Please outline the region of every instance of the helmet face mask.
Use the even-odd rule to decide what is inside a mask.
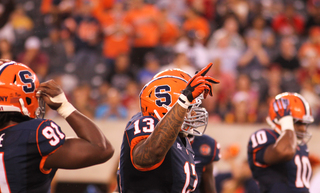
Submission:
[[[43,118],[45,111],[45,105],[43,100],[36,97],[36,90],[39,86],[39,82],[37,77],[35,73],[28,67],[23,64],[14,62],[15,61],[11,61],[0,64],[0,90],[2,97],[6,100],[0,100],[0,112],[19,112],[31,118]]]
[[[208,119],[208,113],[205,108],[201,107],[200,106],[202,102],[201,100],[203,99],[203,95],[201,95],[197,98],[196,98],[194,103],[190,106],[187,114],[184,120],[181,130],[189,135],[200,136],[204,133],[207,127]]]
[[[191,76],[185,72],[179,69],[169,69],[171,70],[166,70],[159,73],[148,83],[143,88],[140,93],[140,103],[141,111],[144,116],[152,116],[160,120],[162,119],[167,112],[171,109],[178,99],[180,95],[182,90],[186,87],[187,83],[191,78]],[[188,134],[201,136],[206,129],[208,120],[208,113],[204,108],[200,107],[203,97],[201,94],[198,98],[193,101],[189,108],[181,128],[181,132]]]
[[[277,99],[284,98],[289,100],[290,110],[296,127],[297,124],[301,124],[305,126],[306,127],[310,124],[313,123],[314,119],[312,115],[311,109],[308,102],[304,99],[304,97],[297,93],[292,93],[286,92],[278,95],[274,98]],[[267,123],[275,130],[279,133],[281,133],[281,127],[273,106],[273,104],[272,106],[273,101],[270,102],[269,111],[269,115],[267,118]],[[300,145],[305,144],[309,141],[312,135],[308,132],[307,127],[305,132],[301,131],[295,131],[298,139],[298,142]]]

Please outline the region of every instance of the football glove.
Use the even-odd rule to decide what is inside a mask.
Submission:
[[[282,99],[278,99],[273,102],[274,112],[275,110],[276,115],[282,130],[290,130],[294,131],[293,118],[291,115],[291,113],[289,101],[288,99],[280,98]]]
[[[183,91],[182,89],[182,94],[185,95],[189,102],[190,103],[201,94],[204,93],[204,98],[206,98],[208,94],[211,96],[212,96],[212,85],[211,83],[217,84],[221,82],[209,76],[205,76],[212,66],[212,63],[210,63],[204,68],[193,76],[189,81],[185,89]]]
[[[273,104],[274,110],[277,116],[278,121],[279,120],[283,117],[290,115],[291,115],[290,107],[289,105],[289,101],[288,99],[280,98],[282,99],[278,99],[273,102]]]

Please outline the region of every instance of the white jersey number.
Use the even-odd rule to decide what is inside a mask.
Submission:
[[[154,120],[151,118],[145,118],[141,121],[144,122],[146,122],[146,125],[148,126],[142,127],[142,131],[145,133],[152,133],[154,129],[155,125],[154,127]],[[138,121],[135,121],[134,126],[134,135],[141,133],[141,131],[139,127],[140,120],[136,120]]]
[[[49,126],[45,127],[42,131],[42,135],[47,139],[52,139],[49,142],[50,145],[53,146],[57,145],[60,141],[60,139],[64,139],[65,135],[59,131],[58,126],[56,124],[52,123],[51,122],[51,126]]]
[[[297,188],[303,188],[304,186],[307,188],[311,187],[310,186],[310,181],[312,170],[310,162],[308,158],[309,157],[303,156],[300,158],[299,154],[298,156],[297,154],[294,159],[294,161],[297,167],[296,175],[296,179],[295,184]]]
[[[251,136],[252,146],[252,148],[254,148],[267,142],[267,136],[265,131],[264,130],[260,130],[262,131],[259,131]]]
[[[186,175],[186,180],[183,188],[182,193],[189,193],[190,191],[194,191],[196,187],[198,182],[197,177],[196,171],[195,169],[195,165],[191,163],[191,164],[188,163],[190,162],[185,162],[184,167],[184,171]],[[195,180],[193,185],[193,189],[189,189],[187,190],[188,185],[189,187],[190,181],[190,177],[191,175],[196,176],[196,180]],[[191,170],[190,172],[190,167],[191,165]]]

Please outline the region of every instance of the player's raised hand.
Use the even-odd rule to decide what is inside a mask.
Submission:
[[[290,104],[289,105],[289,100],[284,98],[280,98],[282,99],[278,99],[273,102],[273,104],[274,110],[277,116],[277,117],[279,121],[282,117],[289,116],[291,115]]]
[[[65,118],[69,116],[72,112],[76,110],[68,101],[63,91],[59,85],[53,80],[51,80],[41,83],[37,90],[37,97],[41,97],[50,108],[57,111],[61,116]]]
[[[212,66],[212,63],[210,63],[204,68],[193,76],[189,81],[186,88],[182,91],[182,94],[186,96],[189,102],[191,102],[201,94],[204,93],[204,98],[206,98],[208,94],[211,96],[212,96],[212,83],[217,84],[221,82],[209,76],[205,76]]]

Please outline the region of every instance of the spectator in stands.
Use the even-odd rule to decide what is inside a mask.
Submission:
[[[121,103],[121,96],[119,91],[115,88],[112,88],[112,87],[108,89],[107,95],[105,99],[104,103],[101,104],[97,106],[95,113],[95,118],[99,119],[110,120],[116,120],[123,119],[127,118],[127,110]]]
[[[1,39],[7,39],[11,44],[14,43],[15,39],[15,37],[12,25],[10,21],[10,18],[12,13],[15,9],[16,4],[15,1],[7,0],[9,1],[2,1],[1,0],[0,5],[2,8],[0,15],[1,18],[0,23],[0,35]]]
[[[147,53],[145,56],[145,67],[138,72],[137,81],[141,84],[139,85],[144,85],[148,83],[153,77],[157,73],[159,72],[160,66],[158,58],[156,57],[154,53]]]
[[[85,50],[85,49],[80,51],[75,55],[73,61],[72,59],[72,63],[68,63],[66,67],[67,71],[76,75],[77,77],[81,82],[90,84],[93,87],[98,87],[103,83],[104,79],[105,76],[111,71],[108,67],[104,62],[104,58],[102,57],[100,53],[93,50]]]
[[[128,115],[127,117],[131,117],[136,114],[136,112],[140,111],[139,100],[139,95],[141,88],[142,90],[141,85],[140,85],[136,82],[130,81],[126,86],[126,90],[121,93],[122,95],[122,102],[123,106],[127,109]]]
[[[75,53],[75,47],[72,34],[71,33],[69,29],[63,24],[62,25],[60,30],[60,34],[61,40],[65,48],[66,54],[67,57],[70,62],[73,58]]]
[[[17,35],[26,35],[24,34],[30,35],[32,30],[34,27],[33,21],[25,12],[23,5],[17,5],[15,11],[12,13],[11,18],[11,23]]]
[[[49,34],[49,38],[46,39],[43,46],[45,51],[50,59],[49,62],[49,74],[61,74],[65,73],[65,65],[69,62],[68,57],[66,53],[66,49],[65,46],[60,37],[60,30],[57,28],[51,28]]]
[[[132,44],[130,57],[130,61],[134,68],[138,69],[143,68],[144,64],[144,57],[148,52],[152,52],[158,44],[160,36],[159,21],[160,11],[154,6],[146,3],[142,0],[133,0],[129,2],[129,9],[127,13],[125,21],[131,25],[132,29]]]
[[[34,29],[34,25],[33,21],[25,12],[24,8],[22,4],[16,6],[16,8],[12,14],[11,13],[10,22],[11,23],[13,30],[13,34],[15,35],[14,48],[14,52],[19,53],[21,53],[23,50],[23,46],[25,41],[29,36],[34,35],[33,31],[32,30]]]
[[[246,50],[238,62],[238,67],[239,73],[244,73],[248,75],[249,75],[252,80],[257,81],[262,77],[262,73],[268,66],[270,62],[269,56],[268,55],[265,49],[263,48],[261,39],[259,37],[253,36],[251,37],[247,37],[247,44],[248,46]]]
[[[267,76],[268,88],[267,94],[268,98],[266,98],[267,104],[269,104],[268,102],[272,99],[279,93],[283,92],[282,85],[282,79],[281,74],[282,76],[282,70],[279,66],[275,65],[271,65],[267,72]],[[262,118],[265,119],[265,118],[266,117]]]
[[[100,38],[101,27],[97,19],[92,16],[91,13],[93,6],[90,2],[86,2],[83,4],[78,5],[80,6],[76,13],[71,16],[64,21],[64,25],[74,34],[74,38],[75,48],[76,53],[82,50],[92,50],[98,53],[99,52],[101,39]]]
[[[229,40],[228,45],[229,46],[234,48],[238,50],[239,51],[243,51],[245,47],[245,45],[243,39],[239,33],[239,25],[237,20],[235,16],[233,15],[228,15],[225,19],[222,27],[214,32],[208,41],[208,42],[207,46],[209,50],[214,48],[218,46],[218,43],[221,37],[223,37],[226,35],[227,35]]]
[[[191,31],[191,30],[195,32],[195,35],[198,41],[204,44],[207,39],[209,36],[210,31],[210,27],[208,21],[203,17],[199,15],[195,9],[189,8],[188,8],[185,13],[185,20],[183,24],[183,30],[186,32]]]
[[[216,46],[210,48],[208,51],[209,61],[214,61],[219,60],[220,64],[221,62],[220,68],[223,73],[233,77],[234,78],[238,75],[237,68],[237,64],[239,59],[241,55],[241,51],[233,46],[231,44],[230,36],[226,33],[220,33],[215,36],[216,40]]]
[[[13,54],[10,42],[6,39],[0,39],[0,58],[5,59],[13,60],[14,54]]]
[[[281,67],[283,71],[289,71],[293,72],[297,71],[300,67],[300,62],[297,56],[297,51],[295,47],[294,42],[291,37],[284,37],[281,39],[280,46],[280,50],[278,55],[276,56],[274,62],[273,60],[273,64],[277,65]]]
[[[259,15],[255,17],[252,22],[252,26],[247,28],[245,32],[245,38],[250,37],[256,37],[261,39],[262,45],[266,50],[269,56],[273,56],[274,52],[275,40],[275,35],[272,29],[267,26],[266,27],[266,22],[262,15]]]
[[[309,32],[309,30],[311,27],[320,26],[320,4],[319,0],[308,0],[307,3],[307,19],[305,27],[306,27],[306,32]]]
[[[156,0],[158,1],[153,1],[158,8],[161,9],[166,9],[168,12],[168,16],[169,20],[178,24],[179,24],[183,23],[184,19],[184,14],[186,9],[188,8],[187,1],[180,1],[162,0]],[[152,2],[151,0],[150,2]]]
[[[136,79],[135,73],[132,70],[130,66],[129,60],[129,56],[126,54],[121,54],[116,57],[116,58],[114,66],[112,66],[110,70],[106,76],[106,78],[105,80],[113,87],[117,89],[121,92],[125,90],[127,84],[132,81],[135,81]]]
[[[107,60],[108,63],[113,64],[115,59],[119,54],[124,53],[129,53],[129,49],[130,45],[129,44],[129,37],[131,30],[129,24],[124,21],[125,13],[124,6],[122,2],[116,2],[110,10],[103,10],[100,4],[95,8],[95,16],[99,21],[102,26],[103,36],[104,36],[103,45],[103,55]]]
[[[235,123],[245,123],[249,122],[251,123],[256,121],[257,117],[257,111],[259,99],[259,94],[256,90],[255,91],[251,85],[250,77],[248,75],[244,74],[240,74],[236,81],[237,85],[236,86],[236,91],[234,95],[233,96],[232,100],[234,111],[234,119]]]
[[[298,74],[300,67],[300,61],[298,60],[297,53],[296,49],[294,45],[294,40],[293,42],[292,37],[283,37],[281,40],[280,46],[280,50],[278,55],[273,62],[273,64],[277,65],[280,67],[282,80],[281,81],[281,86],[283,91],[294,92],[299,92],[300,90],[300,85],[298,81]]]
[[[191,30],[186,32],[186,36],[185,37],[180,39],[175,46],[175,52],[182,53],[184,53],[188,58],[192,66],[193,65],[196,69],[200,69],[202,68],[209,63],[208,51],[206,47],[198,40],[195,30]]]
[[[304,31],[304,21],[301,15],[300,15],[296,12],[295,7],[291,4],[287,4],[285,7],[284,12],[278,15],[274,18],[272,22],[272,26],[275,32],[281,36],[292,36],[301,35]]]
[[[79,111],[85,115],[90,118],[93,118],[94,116],[95,104],[93,100],[92,100],[90,96],[91,92],[91,88],[89,84],[85,83],[80,83],[80,85],[79,85],[73,90],[71,98],[72,103]]]
[[[216,85],[213,89],[213,96],[204,100],[202,105],[205,107],[208,112],[210,116],[210,119],[214,121],[224,121],[229,122],[228,117],[229,119],[228,115],[230,115],[231,107],[231,103],[230,103],[233,95],[234,95],[236,85],[235,78],[235,77],[230,74],[230,73],[222,71],[222,64],[223,64],[219,58],[215,58],[217,59],[213,60],[213,65],[212,69],[208,72],[208,75],[215,77],[220,81],[219,85]]]
[[[44,80],[47,75],[49,66],[49,59],[47,54],[41,50],[41,41],[38,37],[34,36],[30,36],[25,42],[24,46],[25,50],[23,52],[19,54],[17,58],[17,62],[21,62],[28,66],[29,67],[36,73],[38,77],[40,82]]]
[[[249,21],[249,17],[250,13],[249,5],[248,1],[244,0],[227,0],[228,4],[229,11],[235,15],[239,23],[240,29],[240,31],[241,35],[243,31],[247,26]]]
[[[161,15],[159,19],[160,39],[159,45],[158,46],[155,52],[156,52],[159,58],[160,65],[164,65],[167,64],[172,61],[174,50],[173,48],[177,41],[180,36],[180,30],[176,22],[171,21],[169,17],[168,16],[168,12],[165,8],[161,10]]]
[[[306,59],[305,57],[303,64],[304,64],[303,68],[299,71],[299,80],[300,82],[304,82],[305,80],[310,78],[310,79],[314,85],[320,84],[320,70],[319,66],[320,62],[319,56],[315,54],[310,54]]]
[[[310,28],[309,35],[307,40],[300,48],[299,53],[299,57],[302,62],[302,65],[305,66],[307,65],[305,61],[307,61],[308,58],[315,56],[318,58],[320,58],[320,26],[317,26]]]

